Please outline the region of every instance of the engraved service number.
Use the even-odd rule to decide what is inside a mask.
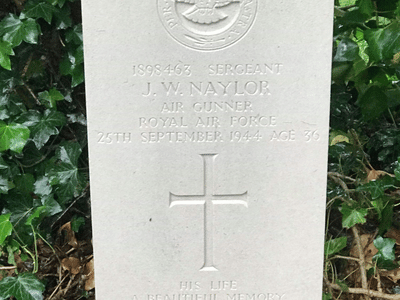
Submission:
[[[133,75],[136,76],[166,76],[164,75],[173,76],[171,75],[178,76],[188,76],[186,77],[192,76],[191,65],[179,63],[175,65],[170,64],[166,66],[163,66],[159,64],[151,65],[147,65],[141,64],[133,66]]]

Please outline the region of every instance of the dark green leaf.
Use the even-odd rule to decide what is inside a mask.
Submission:
[[[42,197],[44,197],[50,195],[52,191],[52,188],[49,183],[49,178],[45,176],[42,176],[37,179],[34,184],[34,193],[39,196]]]
[[[62,126],[66,123],[66,119],[63,113],[53,110],[49,109],[45,111],[43,116],[37,111],[31,110],[21,116],[18,120],[22,124],[29,127],[31,131],[31,137],[37,148],[40,150],[49,139],[51,135],[55,135],[59,133],[59,131],[55,126]]]
[[[77,233],[79,230],[81,226],[85,224],[85,219],[83,217],[79,217],[73,216],[72,220],[71,221],[71,229],[75,232]]]
[[[384,207],[382,213],[382,217],[380,221],[378,234],[383,234],[388,230],[391,228],[393,221],[393,215],[394,207],[394,203],[390,201],[388,201],[386,205]]]
[[[395,53],[400,52],[400,31],[399,29],[400,25],[400,21],[396,21],[383,29],[370,29],[365,32],[365,38],[369,45],[369,54],[371,59],[376,62],[380,61],[384,59],[392,59]]]
[[[10,215],[12,214],[7,214],[3,215],[0,215],[0,245],[1,247],[7,237],[11,235],[12,231],[12,225],[10,221]]]
[[[66,36],[66,41],[67,43],[71,43],[71,42],[77,45],[81,45],[83,43],[82,26],[81,24],[78,24],[71,29],[67,31]]]
[[[6,247],[8,256],[8,263],[12,265],[17,266],[17,262],[16,264],[15,259],[14,253],[20,250],[20,244],[16,241],[13,239],[9,242],[8,242]]]
[[[82,114],[68,114],[67,116],[69,124],[70,123],[77,123],[82,125],[85,126],[87,125],[86,117]]]
[[[328,293],[324,293],[322,297],[322,300],[332,300],[332,295]]]
[[[21,220],[25,219],[30,216],[33,212],[35,208],[41,206],[41,204],[38,200],[34,201],[31,196],[26,195],[21,193],[18,193],[17,188],[8,193],[10,194],[7,197],[7,202],[6,207],[3,211],[3,213],[11,213],[10,219],[13,224],[20,223]]]
[[[59,7],[63,7],[66,1],[67,0],[48,0],[50,1],[52,5],[58,5]]]
[[[359,57],[359,48],[356,42],[348,38],[344,38],[338,45],[336,54],[334,58],[334,61],[339,62],[353,61],[357,58]]]
[[[35,180],[34,176],[33,175],[29,173],[26,173],[21,175],[15,176],[15,180],[14,180],[16,188],[17,188],[18,192],[27,196],[30,196],[33,191]]]
[[[340,286],[341,290],[347,292],[349,289],[348,285],[345,282],[338,279],[336,279],[335,283]]]
[[[19,124],[12,123],[8,125],[0,120],[0,151],[4,151],[10,149],[18,153],[21,153],[29,137],[30,131],[26,126]]]
[[[20,20],[17,16],[11,14],[4,18],[0,23],[0,35],[3,35],[3,40],[10,43],[14,47],[19,46],[22,41],[32,44],[37,44],[40,31],[39,25],[37,24],[35,20],[29,18],[24,20]]]
[[[373,5],[372,0],[360,0],[358,6],[361,13],[370,17],[372,16],[375,10]]]
[[[71,75],[72,75],[72,81],[71,86],[72,88],[75,87],[84,82],[84,71],[83,64],[80,64],[74,69]]]
[[[63,202],[66,201],[77,194],[82,188],[82,178],[79,172],[77,167],[78,159],[81,153],[81,149],[78,143],[65,143],[57,149],[55,158],[59,161],[53,166],[49,166],[47,170],[46,174],[50,179],[50,184],[56,186],[56,192],[57,196],[61,198]]]
[[[388,176],[383,177],[377,180],[373,180],[365,184],[357,186],[357,191],[366,191],[370,193],[373,200],[380,199],[384,194],[385,190],[392,188],[396,188],[395,182],[394,182],[392,177]],[[380,200],[383,201],[383,198]]]
[[[347,237],[339,237],[341,238],[332,239],[326,242],[325,243],[325,255],[330,255],[335,254],[339,252],[346,247],[347,241]]]
[[[388,109],[388,102],[386,94],[382,90],[379,86],[372,85],[357,101],[357,103],[361,108],[362,113],[365,120],[368,121],[379,117],[382,113]]]
[[[7,194],[10,188],[10,185],[8,181],[8,178],[6,177],[2,174],[0,174],[0,194]]]
[[[43,18],[47,23],[51,24],[52,19],[53,15],[57,10],[57,8],[45,1],[31,1],[33,0],[29,1],[24,11],[24,12],[27,17],[34,18]]]
[[[400,181],[400,157],[398,157],[396,164],[396,166],[394,170],[394,172],[396,179]]]
[[[37,225],[46,213],[46,206],[39,206],[41,207],[37,207],[32,214],[28,217],[26,222],[24,223],[29,226],[34,226],[36,227]]]
[[[375,181],[371,181],[366,184],[362,185],[358,187],[357,188],[358,191],[366,191],[371,193],[372,200],[373,199],[377,199],[383,196],[384,195],[385,187],[382,185],[380,180],[373,180]]]
[[[400,1],[398,2],[397,3],[397,7],[394,13],[396,14],[394,15],[400,16]]]
[[[386,266],[392,266],[395,259],[395,240],[388,238],[377,237],[374,241],[374,246],[378,249],[378,253],[372,258],[377,262],[379,267]]]
[[[75,166],[77,166],[78,160],[80,155],[82,151],[78,143],[64,143],[59,146],[61,147],[57,149],[56,154],[56,158],[67,164]]]
[[[70,10],[69,6],[63,6],[61,9],[54,13],[54,16],[56,21],[56,25],[57,29],[64,29],[68,28],[72,26],[72,20],[70,16],[71,13]]]
[[[0,297],[7,298],[14,296],[18,300],[43,300],[43,296],[42,294],[46,287],[32,274],[28,273],[23,273],[16,277],[7,277],[0,281]]]
[[[4,68],[8,70],[11,70],[11,62],[9,56],[10,55],[14,55],[14,52],[10,43],[6,41],[1,41],[0,39],[0,65]]]
[[[83,55],[83,45],[81,44],[73,51],[68,53],[63,59],[60,63],[60,73],[63,75],[72,75],[72,82],[70,86],[75,87],[84,81]]]
[[[41,92],[38,94],[40,102],[46,106],[48,108],[57,108],[56,101],[59,101],[64,99],[64,97],[57,89],[53,88],[48,91]]]
[[[46,212],[48,216],[52,216],[59,213],[63,211],[62,207],[61,206],[53,197],[53,195],[49,195],[44,197],[41,199],[42,204],[46,207]]]
[[[345,228],[350,228],[357,224],[362,224],[366,222],[365,218],[368,212],[368,210],[364,208],[352,208],[345,204],[343,204],[340,210],[342,214],[342,226]]]
[[[5,162],[3,158],[0,156],[0,170],[5,170],[9,169],[9,165]]]

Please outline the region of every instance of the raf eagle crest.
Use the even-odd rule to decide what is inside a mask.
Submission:
[[[240,3],[241,0],[175,0],[176,2],[181,3],[193,4],[192,7],[183,13],[184,17],[189,20],[195,23],[204,24],[209,24],[216,23],[228,17],[224,12],[219,9],[223,7],[227,6],[233,3]]]

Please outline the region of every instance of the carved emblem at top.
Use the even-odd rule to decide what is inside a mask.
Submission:
[[[158,12],[162,23],[167,31],[175,40],[184,45],[194,49],[206,51],[222,49],[235,43],[245,36],[254,22],[257,11],[257,0],[157,0],[158,6]]]
[[[228,17],[229,16],[219,9],[232,3],[240,3],[240,0],[176,0],[176,2],[186,3],[193,4],[193,6],[183,13],[184,17],[191,21],[195,23],[206,24],[216,23]]]

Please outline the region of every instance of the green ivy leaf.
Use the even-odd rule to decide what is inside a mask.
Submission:
[[[386,95],[379,86],[373,85],[365,91],[365,93],[361,95],[357,101],[357,105],[361,107],[361,109],[363,116],[366,121],[372,120],[378,117],[385,111],[388,109],[388,100]]]
[[[393,261],[395,260],[395,240],[388,238],[383,238],[379,236],[374,240],[374,244],[377,249],[378,249],[378,253],[373,257],[373,260],[377,261],[378,265],[378,266],[383,267],[390,269],[396,265]]]
[[[81,45],[75,49],[74,50],[74,51],[68,53],[60,63],[60,73],[63,75],[71,75],[72,77],[72,82],[70,86],[75,87],[84,81],[83,55],[83,45]]]
[[[398,2],[397,3],[397,7],[395,11],[394,12],[396,16],[400,16],[400,1]]]
[[[14,52],[10,43],[6,41],[1,41],[0,39],[0,65],[4,68],[8,70],[11,70],[11,62],[9,56],[10,55],[14,55]]]
[[[37,44],[40,32],[40,28],[36,21],[30,18],[22,20],[13,14],[9,14],[9,16],[5,17],[0,23],[0,36],[3,35],[3,40],[9,43],[14,47],[18,46],[24,41],[31,44]]]
[[[74,69],[71,74],[72,78],[71,86],[72,88],[75,87],[84,82],[84,71],[83,64],[81,64],[74,68]]]
[[[55,6],[56,5],[60,6],[58,7],[63,7],[66,1],[67,0],[48,0],[52,2],[50,3]]]
[[[326,256],[331,255],[337,253],[346,247],[347,241],[347,237],[339,237],[341,238],[332,239],[326,242],[325,243],[325,254]]]
[[[30,196],[22,193],[18,193],[17,189],[15,189],[11,192],[10,192],[6,199],[7,203],[3,213],[11,213],[10,221],[15,224],[28,217],[33,213],[34,209],[42,205],[39,200],[35,200]]]
[[[10,221],[10,218],[11,214],[6,214],[4,215],[0,215],[0,246],[2,246],[6,238],[11,235],[12,231],[12,225]]]
[[[15,259],[14,253],[20,250],[20,244],[16,241],[13,239],[11,239],[11,241],[7,243],[6,247],[8,256],[8,258],[7,262],[12,265],[17,266],[17,262],[16,264]]]
[[[332,300],[332,295],[328,293],[323,293],[322,300]]]
[[[350,228],[357,224],[362,224],[366,222],[365,218],[368,212],[368,210],[364,208],[353,208],[345,204],[344,203],[340,209],[340,210],[342,214],[342,226],[345,228]]]
[[[64,99],[64,97],[57,89],[53,88],[48,91],[46,91],[38,93],[39,98],[40,102],[46,106],[48,108],[57,108],[56,101],[60,101]]]
[[[398,157],[394,171],[395,176],[398,181],[400,181],[400,157]]]
[[[63,6],[61,9],[54,13],[54,16],[56,20],[56,28],[60,30],[60,29],[64,29],[68,28],[72,26],[72,20],[70,16],[71,12],[69,6]]]
[[[46,170],[46,176],[49,176],[50,180],[50,184],[56,186],[56,193],[58,197],[62,199],[63,202],[76,195],[78,191],[82,189],[82,179],[77,167],[78,159],[82,151],[78,143],[64,143],[57,149],[55,158],[59,161],[52,165]]]
[[[16,277],[7,277],[0,281],[0,297],[7,298],[14,296],[18,300],[43,300],[43,296],[42,293],[44,292],[45,288],[44,284],[39,281],[33,274],[29,273],[23,273]]]
[[[79,230],[81,226],[85,224],[85,219],[82,217],[76,217],[76,215],[74,215],[71,220],[71,228],[74,232],[78,233]]]
[[[395,258],[395,250],[394,245],[395,247],[395,242],[393,239],[387,238],[377,237],[374,241],[375,246],[378,250],[379,252],[373,258],[377,260],[380,259],[393,261]]]
[[[21,116],[17,121],[28,127],[31,131],[31,137],[37,148],[41,149],[49,139],[51,135],[55,135],[59,133],[59,131],[56,126],[62,126],[66,123],[66,119],[63,113],[53,110],[47,109],[42,116],[38,111],[31,110]]]
[[[44,197],[41,199],[42,204],[46,207],[46,212],[48,216],[52,216],[59,213],[63,211],[63,210],[60,204],[54,199],[53,195],[49,195]]]
[[[2,174],[0,174],[0,194],[7,194],[9,189],[10,189],[10,185],[8,181],[8,178],[6,177]]]
[[[372,29],[365,31],[365,38],[369,45],[369,53],[370,57],[373,61],[378,62],[385,59],[392,59],[394,55],[400,51],[400,31],[399,29],[400,25],[400,21],[396,21],[391,24],[385,28],[381,29]]]
[[[34,176],[33,175],[29,173],[25,173],[25,174],[15,176],[14,183],[15,181],[15,185],[19,193],[23,194],[27,196],[30,196],[33,191],[35,180]]]
[[[337,48],[336,54],[333,60],[336,62],[340,62],[353,61],[357,58],[359,57],[359,47],[357,43],[352,40],[348,38],[344,38],[339,44]]]
[[[42,197],[44,197],[50,195],[52,191],[52,188],[50,184],[49,183],[49,178],[45,176],[41,176],[35,181],[34,186],[34,193],[39,196]]]
[[[31,226],[35,226],[36,227],[37,225],[46,213],[46,206],[39,206],[41,207],[37,207],[34,212],[30,215],[25,223],[25,225]]]
[[[51,24],[52,19],[53,15],[58,9],[49,3],[45,1],[29,1],[25,8],[24,12],[27,17],[34,18],[43,18],[47,23]]]
[[[336,279],[335,283],[340,286],[341,290],[345,292],[347,292],[349,289],[348,285],[343,281],[338,279]]]
[[[374,6],[371,0],[360,0],[358,6],[359,7],[359,11],[363,14],[369,16],[367,17],[371,17],[375,11]]]
[[[66,36],[66,42],[69,43],[73,43],[77,45],[82,45],[83,43],[83,37],[82,28],[82,24],[78,24],[71,29],[67,31]]]
[[[390,176],[386,176],[380,179],[371,181],[365,184],[361,185],[357,187],[357,191],[365,191],[370,193],[373,200],[379,199],[384,196],[384,193],[386,189],[392,188],[396,188],[392,178]]]
[[[0,151],[4,151],[10,149],[18,153],[21,153],[29,137],[30,131],[26,126],[19,124],[12,123],[8,125],[2,121],[0,121]]]

